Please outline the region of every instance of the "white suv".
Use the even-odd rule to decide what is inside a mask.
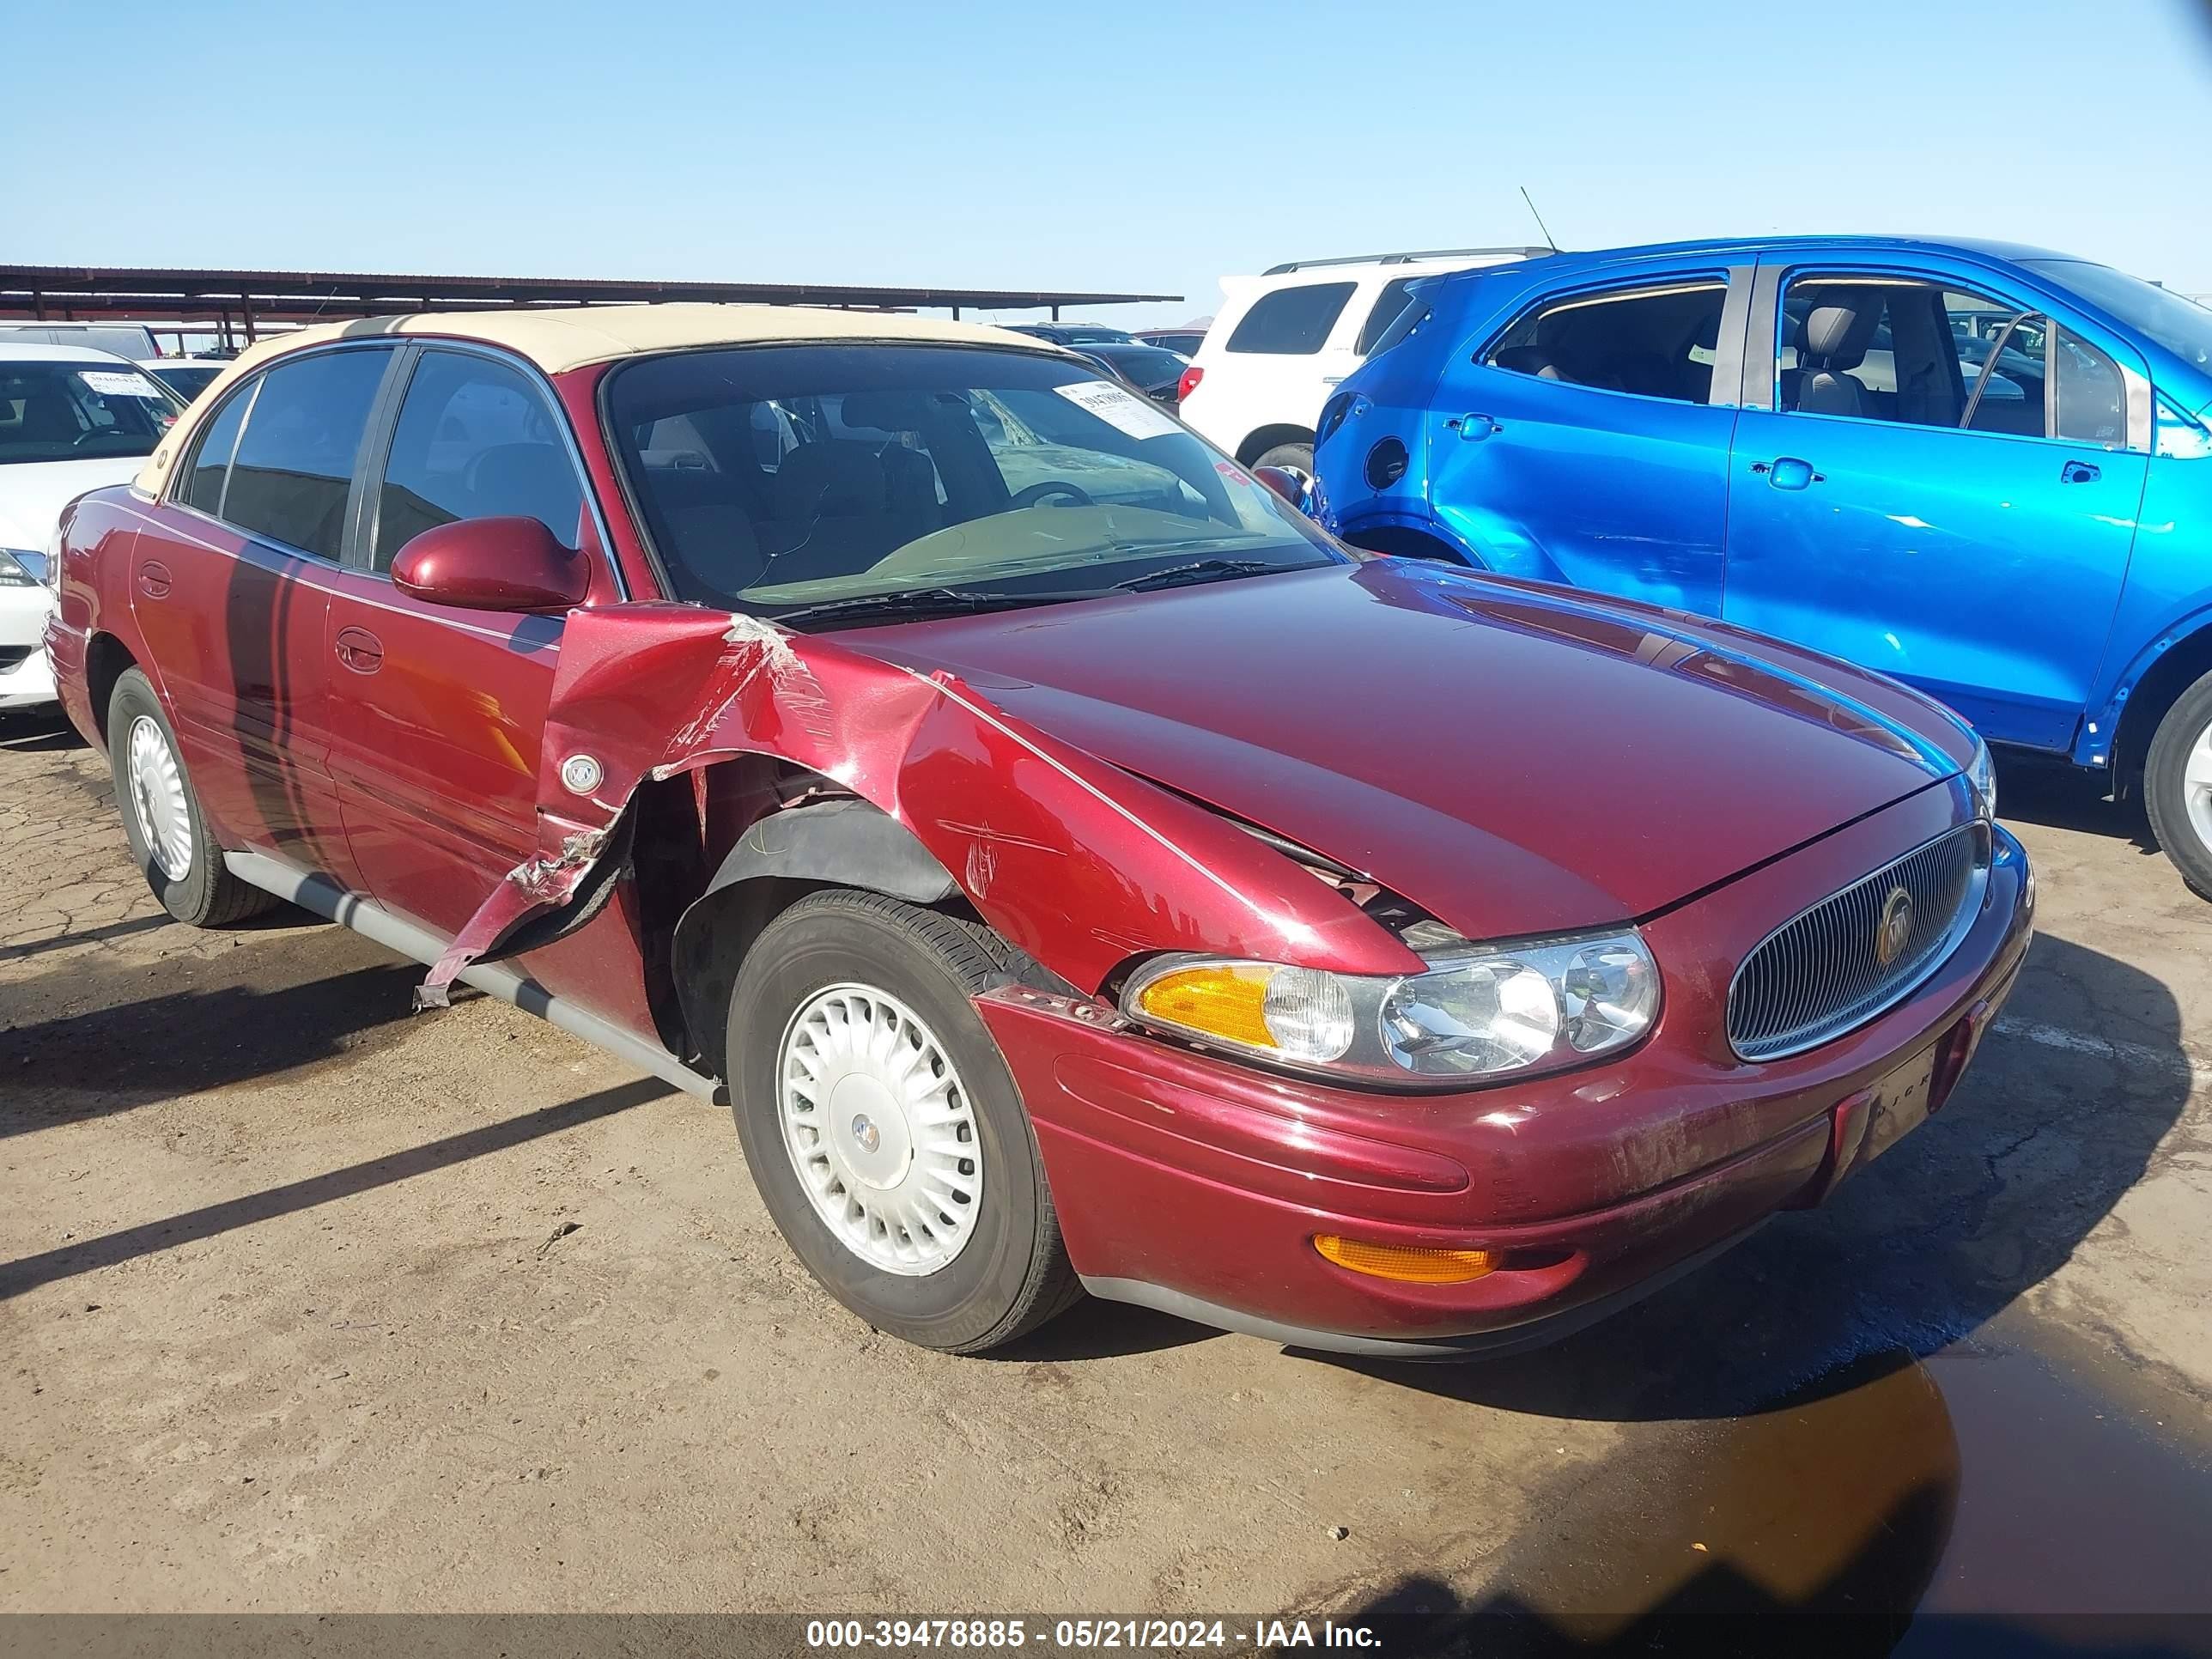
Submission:
[[[1317,417],[1333,387],[1364,358],[1409,304],[1408,287],[1420,278],[1550,252],[1543,246],[1445,250],[1295,262],[1276,265],[1260,276],[1222,278],[1226,301],[1182,380],[1181,418],[1245,465],[1279,465],[1310,473]]]

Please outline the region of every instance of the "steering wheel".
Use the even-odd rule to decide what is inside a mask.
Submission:
[[[1061,481],[1045,481],[1024,489],[1011,498],[1010,508],[1028,507],[1053,496],[1069,496],[1077,506],[1087,507],[1096,505],[1093,498],[1078,486]]]

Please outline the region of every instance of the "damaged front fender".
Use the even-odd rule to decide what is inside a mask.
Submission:
[[[739,755],[769,755],[825,776],[902,824],[948,872],[980,915],[1006,939],[1071,984],[1094,993],[1131,957],[1171,950],[1231,954],[1354,973],[1418,972],[1419,958],[1336,890],[1228,822],[1005,714],[949,672],[925,675],[825,639],[791,635],[762,620],[660,602],[571,612],[553,683],[538,778],[537,851],[489,893],[417,992],[418,1006],[441,1006],[453,980],[532,914],[569,902],[609,846],[619,819],[639,787]]]

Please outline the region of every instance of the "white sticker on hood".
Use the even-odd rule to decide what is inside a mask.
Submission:
[[[104,397],[124,396],[159,400],[163,395],[148,377],[139,373],[96,370],[80,371],[79,378],[93,391]]]
[[[1120,386],[1103,380],[1091,380],[1052,387],[1057,394],[1103,420],[1127,435],[1139,439],[1174,434],[1182,429],[1154,404]]]

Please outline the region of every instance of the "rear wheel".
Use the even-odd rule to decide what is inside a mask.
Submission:
[[[173,734],[149,681],[135,667],[119,676],[110,699],[107,729],[116,796],[130,851],[154,893],[173,917],[198,927],[218,927],[267,909],[276,902],[270,896],[240,880],[228,870],[207,827]]]
[[[767,927],[744,957],[732,991],[727,1035],[734,1113],[750,1170],[773,1218],[804,1264],[832,1295],[874,1328],[934,1350],[971,1352],[1014,1340],[1064,1310],[1078,1295],[1033,1133],[1010,1073],[970,999],[1016,976],[1020,959],[988,928],[875,894],[830,889],[801,899]]]
[[[2212,673],[2208,673],[2186,690],[2160,720],[2147,756],[2144,777],[2145,805],[2154,837],[2198,896],[2212,900]]]
[[[1314,474],[1314,445],[1310,442],[1292,442],[1275,445],[1261,453],[1252,464],[1255,466],[1276,466],[1292,470],[1310,479]]]

